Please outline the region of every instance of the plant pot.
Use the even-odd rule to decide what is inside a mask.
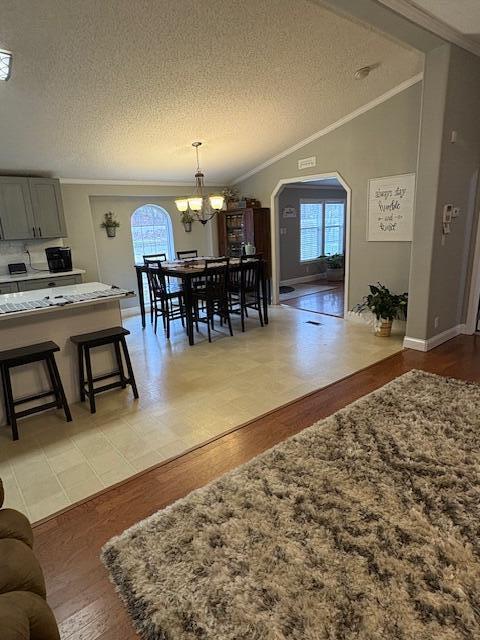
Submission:
[[[390,337],[391,333],[392,325],[393,320],[388,320],[383,318],[375,321],[375,335],[378,337]]]
[[[344,279],[344,269],[342,268],[336,269],[332,269],[327,267],[326,272],[328,281],[335,282],[343,281]]]
[[[192,228],[192,222],[184,222],[183,224],[185,232],[191,232]]]
[[[108,226],[106,227],[107,237],[111,238],[116,237],[116,227],[112,226]]]

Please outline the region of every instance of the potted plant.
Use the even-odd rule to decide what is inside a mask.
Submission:
[[[336,282],[343,281],[344,277],[344,254],[334,254],[329,256],[325,255],[320,256],[324,263],[326,267],[326,272],[328,281]]]
[[[192,227],[192,223],[194,219],[191,213],[187,210],[188,211],[183,211],[181,217],[181,221],[184,227],[185,232],[191,232]]]
[[[109,237],[116,237],[116,229],[121,225],[114,217],[114,213],[110,211],[104,214],[104,220],[101,225],[101,227],[106,229],[107,235]]]
[[[237,187],[233,186],[231,187],[225,187],[221,192],[224,198],[226,205],[227,210],[234,210],[238,207],[239,197],[239,191]]]
[[[354,309],[358,314],[368,310],[375,316],[375,335],[382,337],[390,337],[393,320],[397,318],[406,318],[408,299],[408,293],[398,294],[391,293],[387,287],[380,283],[376,285],[369,285],[370,294],[364,297],[362,301]]]

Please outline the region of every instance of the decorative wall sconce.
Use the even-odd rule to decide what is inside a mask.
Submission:
[[[120,224],[114,217],[114,213],[110,211],[104,214],[104,220],[101,224],[101,227],[106,229],[107,237],[111,238],[116,237],[116,231]]]

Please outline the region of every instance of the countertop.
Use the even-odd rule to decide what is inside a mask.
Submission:
[[[86,273],[86,271],[82,269],[72,269],[71,271],[63,272],[51,272],[48,270],[38,270],[40,271],[27,270],[27,273],[13,275],[5,274],[6,273],[0,274],[0,283],[5,283],[39,279],[50,279],[65,276],[78,275],[82,275]]]
[[[7,320],[14,320],[20,317],[36,315],[45,313],[60,312],[66,310],[83,306],[102,304],[123,298],[135,296],[133,293],[122,289],[110,296],[72,302],[64,304],[63,296],[68,296],[86,294],[104,290],[113,291],[111,285],[97,282],[90,282],[79,284],[61,287],[39,289],[30,291],[18,292],[8,294],[0,295],[0,321]],[[7,313],[2,310],[3,305],[34,302],[35,301],[47,302],[53,306],[49,306],[35,309],[28,309]]]

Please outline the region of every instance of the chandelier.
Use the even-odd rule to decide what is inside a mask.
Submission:
[[[208,197],[204,194],[204,175],[200,168],[199,161],[199,147],[203,144],[200,142],[193,142],[192,145],[196,150],[197,169],[195,175],[195,192],[193,196],[186,198],[181,198],[174,200],[179,212],[184,213],[188,211],[193,217],[204,225],[216,215],[217,211],[221,210],[224,204],[224,197],[221,195],[212,195]]]

